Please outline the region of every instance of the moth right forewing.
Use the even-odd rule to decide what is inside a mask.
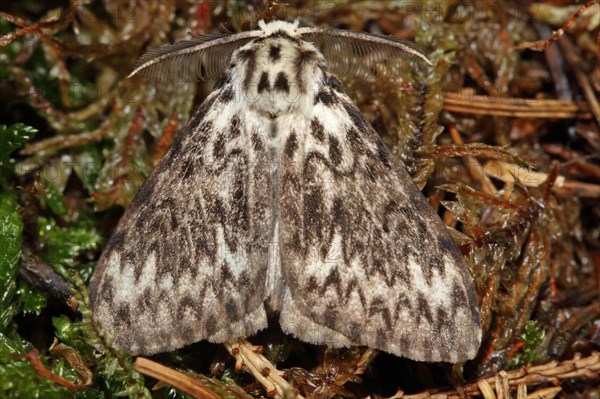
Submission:
[[[404,170],[333,77],[328,77],[320,89],[310,122],[297,139],[302,144],[284,153],[281,176],[281,217],[282,267],[287,289],[281,319],[285,330],[306,341],[336,346],[363,345],[420,361],[463,361],[476,355],[481,339],[480,319],[472,279],[444,225]],[[294,319],[307,321],[294,324]]]
[[[226,84],[210,95],[178,136],[165,156],[159,163],[125,213],[104,250],[91,281],[89,289],[94,320],[102,325],[104,331],[115,338],[115,345],[136,354],[148,354],[170,350],[204,339],[215,342],[252,334],[267,325],[263,303],[266,293],[265,281],[269,258],[268,243],[271,237],[270,178],[264,151],[249,142],[250,133],[244,131],[244,122],[239,121],[236,103],[230,94],[230,84]]]

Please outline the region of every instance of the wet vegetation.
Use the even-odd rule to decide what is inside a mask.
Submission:
[[[525,3],[509,1],[290,1],[285,4],[255,0],[185,0],[139,1],[98,0],[26,1],[0,3],[0,397],[15,398],[172,398],[203,397],[244,398],[281,395],[247,372],[219,345],[201,343],[150,359],[154,362],[142,368],[129,354],[112,348],[110,339],[91,323],[86,287],[104,243],[143,182],[197,106],[210,91],[212,82],[167,83],[126,78],[134,61],[151,47],[197,34],[240,31],[254,28],[259,19],[300,19],[301,23],[392,35],[413,41],[427,51],[433,66],[373,80],[340,76],[349,93],[449,226],[475,278],[485,338],[476,359],[460,365],[418,363],[362,348],[332,350],[299,342],[279,331],[276,324],[250,339],[294,387],[283,394],[316,398],[381,396],[414,397],[436,393],[444,398],[461,393],[492,398],[482,378],[497,375],[496,396],[503,389],[522,396],[540,389],[548,397],[598,397],[600,329],[600,35],[600,6],[597,2],[551,1]],[[559,37],[552,32],[565,25],[569,32]],[[169,369],[158,373],[158,362]],[[194,383],[208,388],[194,391]]]

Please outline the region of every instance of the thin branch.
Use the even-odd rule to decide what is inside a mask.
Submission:
[[[559,43],[566,59],[570,65],[581,88],[587,101],[592,113],[594,116],[598,124],[600,125],[600,103],[595,93],[594,89],[590,80],[589,73],[583,69],[584,61],[571,41],[566,37],[562,37]]]
[[[488,161],[483,168],[487,175],[508,183],[511,183],[517,180],[526,187],[538,187],[547,180],[548,174],[541,172],[535,172],[529,169],[520,167],[517,165],[499,161]],[[563,175],[558,177],[552,190],[558,195],[566,197],[595,198],[600,198],[600,185],[585,183],[573,180],[567,180]]]
[[[33,348],[29,353],[22,355],[12,355],[13,358],[21,358],[27,360],[31,365],[35,371],[38,376],[45,378],[53,382],[58,385],[65,387],[73,391],[83,391],[90,385],[86,384],[76,384],[60,376],[55,374],[46,368],[42,362],[40,358],[40,354],[37,348]]]
[[[197,399],[220,399],[220,397],[203,385],[187,375],[142,357],[137,357],[134,364],[134,369],[138,372],[156,379],[181,390],[189,394]]]
[[[580,102],[550,99],[503,98],[497,98],[479,95],[451,92],[446,92],[444,95],[444,110],[448,111],[468,114],[512,117],[535,118],[566,119],[589,119],[592,117],[589,108],[585,102]]]
[[[236,358],[236,369],[241,371],[243,369],[249,372],[265,389],[269,396],[273,396],[278,399],[288,399],[291,397],[298,399],[305,399],[282,377],[283,373],[280,371],[261,354],[259,353],[263,348],[255,346],[245,340],[241,339],[234,341],[229,341],[224,344],[229,353]]]
[[[564,23],[562,27],[557,30],[553,32],[552,36],[546,40],[542,40],[531,42],[524,42],[515,47],[517,49],[530,49],[536,51],[543,51],[564,35],[580,16],[591,7],[596,4],[600,4],[600,0],[592,0],[587,3],[583,5]]]
[[[496,375],[489,377],[485,377],[461,387],[463,394],[453,389],[446,390],[434,389],[415,394],[407,395],[399,392],[392,398],[401,399],[456,399],[464,397],[464,394],[489,398],[499,398],[497,390],[499,379],[504,391],[505,384],[501,381],[505,379],[509,388],[517,388],[522,385],[529,387],[545,384],[559,385],[562,380],[578,378],[592,379],[597,378],[600,371],[600,353],[595,352],[590,356],[583,358],[578,354],[572,359],[561,362],[555,361],[536,366],[528,366],[515,370],[504,372],[505,376]],[[541,389],[531,394],[526,398],[554,397],[550,394],[556,395],[560,391],[559,387]],[[496,385],[496,396],[491,392]],[[543,390],[544,395],[540,395]]]
[[[497,193],[496,187],[494,185],[486,174],[483,168],[477,159],[472,156],[468,155],[463,158],[473,178],[477,180],[485,193],[493,195]],[[450,134],[452,138],[455,143],[460,145],[465,144],[458,130],[455,126],[449,126]]]

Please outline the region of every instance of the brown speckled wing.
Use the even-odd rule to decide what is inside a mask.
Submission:
[[[215,342],[252,334],[267,325],[263,301],[267,295],[265,283],[268,264],[268,244],[272,236],[270,172],[266,162],[264,147],[252,143],[245,124],[234,110],[240,105],[233,100],[231,83],[226,80],[206,100],[178,137],[146,182],[120,221],[112,237],[107,244],[91,281],[89,289],[94,320],[101,324],[104,331],[115,338],[114,344],[135,354],[149,354],[171,350],[204,339]]]
[[[133,73],[150,77],[184,78],[214,76],[229,65],[224,77],[182,131],[127,210],[101,256],[89,288],[94,320],[115,339],[114,344],[137,355],[168,351],[204,339],[215,343],[250,335],[267,325],[265,306],[279,313],[282,329],[307,342],[335,346],[364,345],[417,360],[458,362],[475,357],[482,337],[473,281],[443,223],[343,90],[341,85],[328,71],[327,61],[310,39],[325,48],[335,64],[357,63],[354,73],[371,75],[383,60],[394,57],[388,69],[393,73],[404,55],[429,63],[425,55],[410,45],[391,38],[315,28],[299,28],[297,24],[276,21],[260,24],[261,30],[160,47],[142,59]]]
[[[317,95],[313,118],[306,130],[295,132],[285,144],[280,175],[280,234],[282,253],[282,269],[286,285],[281,314],[281,324],[285,330],[306,341],[334,346],[363,345],[420,361],[462,361],[475,357],[481,341],[480,319],[472,278],[444,225],[403,168],[395,159],[334,78],[327,75],[323,86]]]

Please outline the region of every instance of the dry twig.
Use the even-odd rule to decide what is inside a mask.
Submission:
[[[587,103],[570,101],[550,99],[503,98],[496,98],[487,96],[466,94],[453,92],[447,92],[444,96],[444,110],[454,112],[470,114],[512,117],[535,118],[564,119],[587,119],[592,118]]]
[[[548,174],[541,172],[535,172],[529,169],[521,167],[517,165],[494,160],[488,162],[484,165],[483,169],[487,175],[508,183],[511,183],[517,180],[526,187],[538,187],[547,180]],[[573,180],[568,180],[563,176],[558,176],[553,188],[553,191],[558,195],[567,197],[594,198],[600,198],[600,185],[585,183]]]
[[[564,23],[562,27],[557,30],[553,32],[552,36],[546,40],[541,40],[533,42],[524,42],[515,47],[518,49],[530,49],[536,51],[543,51],[564,35],[564,34],[575,22],[582,14],[595,4],[599,4],[600,2],[599,0],[592,0],[581,6],[565,23]]]
[[[220,399],[220,397],[203,385],[187,375],[142,357],[137,357],[133,368],[140,373],[152,377],[181,390],[189,394],[197,399]]]
[[[246,340],[241,339],[234,341],[229,341],[224,344],[226,348],[236,360],[236,370],[246,369],[265,389],[268,395],[280,399],[284,399],[292,397],[299,399],[304,399],[281,375],[283,374],[260,353],[261,347],[254,346]]]
[[[476,158],[468,155],[464,157],[465,163],[469,166],[469,170],[474,179],[475,179],[479,182],[481,186],[483,191],[488,194],[495,194],[497,191],[495,187],[486,174],[484,169]],[[450,126],[450,134],[452,138],[456,144],[465,144],[459,132],[454,126]]]
[[[45,378],[53,382],[58,385],[65,387],[73,391],[82,391],[86,389],[90,384],[85,382],[80,384],[76,384],[60,376],[55,374],[46,368],[42,362],[40,358],[40,354],[37,348],[33,348],[29,353],[22,355],[12,355],[12,357],[17,358],[21,358],[27,360],[31,365],[35,371],[38,376]]]
[[[590,107],[592,113],[599,125],[600,123],[600,103],[597,98],[589,76],[589,72],[586,72],[583,67],[584,62],[574,44],[566,37],[562,37],[559,42],[563,51],[565,57],[570,65]]]
[[[483,378],[477,381],[465,385],[462,390],[465,394],[475,396],[482,396],[487,399],[511,398],[505,395],[509,388],[518,388],[522,392],[524,388],[519,388],[520,386],[531,387],[544,384],[559,385],[562,380],[577,378],[586,378],[591,379],[598,378],[600,370],[600,353],[596,352],[589,356],[584,358],[577,354],[573,359],[560,362],[554,360],[543,365],[523,367],[519,369],[506,372],[501,372],[494,376]],[[446,399],[463,397],[456,389],[445,390],[433,389],[416,394],[408,395],[399,392],[392,398],[403,399]],[[553,398],[562,388],[557,387],[544,388],[530,394],[526,398]],[[497,394],[500,389],[504,396]]]

